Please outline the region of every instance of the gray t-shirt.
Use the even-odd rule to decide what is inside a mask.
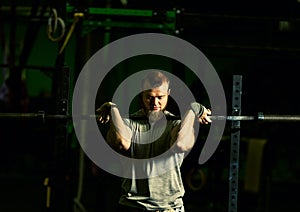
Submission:
[[[180,167],[184,158],[184,153],[170,150],[173,144],[174,140],[171,139],[171,132],[175,127],[180,125],[180,120],[174,119],[174,115],[166,111],[164,112],[167,117],[155,122],[150,123],[145,115],[142,119],[143,111],[139,111],[133,115],[131,119],[124,119],[124,122],[132,129],[132,135],[131,146],[128,151],[131,158],[140,159],[144,159],[145,162],[139,167],[134,167],[131,165],[126,165],[124,168],[128,171],[132,171],[132,176],[137,176],[141,173],[151,177],[141,179],[137,177],[136,179],[124,179],[122,185],[122,194],[119,203],[128,206],[150,210],[169,209],[183,206],[182,198],[184,194],[184,189],[181,176]],[[166,171],[161,172],[162,168]]]

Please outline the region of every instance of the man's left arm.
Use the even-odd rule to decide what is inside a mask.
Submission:
[[[209,116],[210,114],[211,116],[211,111],[199,103],[193,102],[192,104],[191,102],[191,107],[187,110],[179,126],[174,128],[172,132],[172,139],[174,139],[176,144],[176,147],[178,150],[183,152],[191,150],[194,145],[195,141],[194,127],[195,121],[196,120],[198,120],[200,124],[207,124],[212,122]]]

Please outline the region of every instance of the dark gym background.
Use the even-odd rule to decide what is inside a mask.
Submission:
[[[0,36],[1,40],[0,85],[0,140],[1,147],[0,160],[0,211],[6,212],[75,211],[99,212],[114,211],[119,192],[119,178],[96,168],[87,157],[83,155],[73,130],[72,123],[64,119],[43,119],[43,114],[55,114],[68,115],[71,111],[72,92],[77,76],[88,59],[103,46],[119,38],[136,33],[151,32],[165,33],[177,36],[191,43],[204,53],[215,68],[223,84],[226,94],[228,113],[231,114],[232,85],[233,75],[242,75],[242,103],[241,110],[243,115],[257,115],[259,111],[267,114],[290,115],[299,115],[300,19],[300,2],[295,0],[235,2],[215,0],[211,1],[171,0],[166,1],[146,0],[91,0],[87,1],[45,0],[0,0]],[[276,122],[242,121],[241,126],[239,169],[238,211],[264,212],[299,211],[298,196],[300,185],[299,122]],[[221,142],[213,157],[201,166],[197,162],[205,137],[205,133],[198,137],[197,144],[186,160],[182,168],[186,189],[185,203],[187,212],[201,211],[206,212],[214,211],[219,212],[228,211],[229,196],[228,182],[230,147],[230,124],[229,122]],[[182,79],[202,102],[209,104],[200,82],[190,75],[188,70],[172,61],[163,58],[150,56],[146,58],[136,58],[116,67],[116,74],[108,76],[108,82],[99,93],[99,104],[109,99],[115,88],[131,71],[150,67],[163,68],[171,71]],[[49,38],[47,30],[52,9],[56,9],[58,17],[65,23],[65,33],[61,34],[61,26],[59,21],[57,31]],[[83,14],[75,24],[74,30],[68,38],[67,34],[72,27],[75,13]],[[37,117],[15,116],[7,117],[3,114],[41,114]],[[62,39],[54,40],[61,35]],[[210,128],[204,128],[204,132]]]

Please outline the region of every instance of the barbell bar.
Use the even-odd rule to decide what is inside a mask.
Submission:
[[[49,120],[67,120],[72,119],[81,120],[85,120],[98,117],[96,116],[98,115],[81,115],[75,116],[59,114],[47,114],[44,112],[40,112],[36,113],[0,113],[0,120],[8,120],[12,119],[17,120],[40,120],[44,121]],[[264,114],[260,112],[255,116],[232,116],[234,115],[226,116],[209,116],[213,121],[216,120],[237,121],[270,121],[279,122],[283,121],[290,122],[295,122],[300,121],[300,115],[282,115]],[[180,119],[180,117],[175,115],[174,119]],[[136,117],[134,118],[138,118],[140,117]]]

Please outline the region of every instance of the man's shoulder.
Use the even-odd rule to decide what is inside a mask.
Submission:
[[[137,111],[131,114],[130,114],[129,118],[131,119],[146,118],[146,115],[142,109],[141,109]]]
[[[172,113],[166,110],[164,112],[165,116],[166,114],[167,119],[174,120],[178,120],[181,118],[179,116],[175,115]]]

